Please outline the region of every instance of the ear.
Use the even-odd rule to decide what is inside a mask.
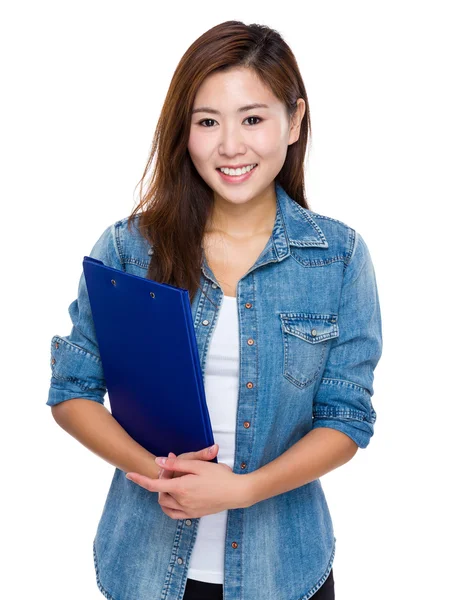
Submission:
[[[306,107],[305,101],[301,98],[297,98],[297,108],[295,112],[292,116],[291,120],[288,145],[295,143],[299,139],[301,124],[305,113]]]

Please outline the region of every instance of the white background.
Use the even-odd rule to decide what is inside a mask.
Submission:
[[[343,221],[360,231],[370,249],[377,277],[383,321],[384,353],[375,373],[376,432],[368,448],[359,451],[349,463],[321,478],[335,525],[337,551],[334,566],[337,600],[452,598],[448,573],[451,560],[450,476],[451,372],[451,298],[445,288],[450,279],[451,126],[450,23],[446,17],[446,2],[286,2],[168,3],[100,1],[4,3],[0,11],[1,92],[2,304],[3,391],[2,468],[2,598],[44,597],[48,600],[99,599],[92,559],[92,542],[114,469],[57,426],[46,403],[50,376],[50,341],[53,334],[68,335],[71,325],[67,308],[76,295],[83,260],[107,225],[130,214],[137,201],[136,185],[142,175],[158,116],[176,64],[191,43],[213,25],[230,19],[266,24],[278,30],[293,49],[306,87],[312,115],[312,144],[307,163],[307,193],[311,209]]]

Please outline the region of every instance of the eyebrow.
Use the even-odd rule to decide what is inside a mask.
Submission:
[[[263,103],[254,103],[239,108],[237,111],[238,113],[244,112],[258,108],[269,108],[269,106]],[[220,111],[219,111],[207,106],[196,108],[196,109],[192,110],[192,114],[202,112],[215,114],[220,115]]]

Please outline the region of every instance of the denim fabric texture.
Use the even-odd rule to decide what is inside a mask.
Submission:
[[[245,475],[273,461],[315,427],[338,429],[355,441],[359,448],[365,448],[373,435],[376,413],[372,405],[374,371],[382,352],[381,317],[375,274],[369,250],[361,234],[345,223],[300,207],[276,181],[277,210],[272,235],[256,262],[237,284],[240,353],[240,364],[234,473]],[[226,531],[223,593],[225,600],[309,600],[322,585],[332,569],[336,542],[331,517],[320,479],[244,508],[229,510]],[[116,467],[93,542],[93,558],[98,587],[104,596],[113,600],[183,600],[190,558],[200,519],[174,520],[161,511],[157,495],[126,479],[124,472]],[[72,398],[84,398],[104,404],[106,388],[83,271],[79,281],[78,296],[68,307],[73,326],[69,336],[54,335],[51,341],[51,377],[47,405],[51,406]],[[135,227],[129,232],[126,217],[105,228],[89,255],[116,269],[145,277],[153,249]],[[204,256],[200,277],[201,286],[192,303],[192,312],[203,376],[207,352],[224,294]]]

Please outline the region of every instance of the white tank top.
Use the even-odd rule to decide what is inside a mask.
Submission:
[[[236,297],[224,295],[210,343],[205,366],[204,380],[206,399],[212,426],[214,440],[219,446],[217,460],[233,468],[235,453],[235,441],[239,370],[239,333]],[[224,551],[227,516],[228,510],[200,517],[197,535],[189,563],[188,578],[211,583],[224,583]]]

